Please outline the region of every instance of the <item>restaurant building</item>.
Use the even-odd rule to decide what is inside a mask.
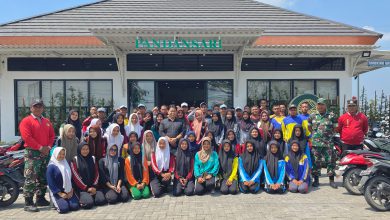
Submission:
[[[379,67],[366,65],[369,59],[387,57],[389,52],[377,51],[375,44],[383,35],[371,31],[287,10],[252,0],[105,0],[94,3],[54,12],[0,25],[0,76],[1,140],[7,141],[16,140],[18,133],[18,123],[28,111],[29,103],[32,98],[43,97],[46,107],[46,114],[58,126],[70,108],[79,108],[83,117],[91,105],[104,106],[110,109],[126,103],[131,109],[143,102],[149,109],[162,104],[178,104],[184,101],[195,107],[204,100],[210,105],[226,103],[229,107],[251,105],[263,98],[271,102],[278,101],[288,102],[297,95],[312,94],[329,99],[331,105],[343,107],[343,99],[352,95],[352,77]]]

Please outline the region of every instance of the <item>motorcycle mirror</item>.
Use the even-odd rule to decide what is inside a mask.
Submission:
[[[376,137],[379,138],[383,136],[383,133],[379,133],[381,132],[377,133],[376,132]]]

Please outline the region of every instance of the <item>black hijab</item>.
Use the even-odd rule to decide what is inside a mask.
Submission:
[[[138,143],[139,138],[137,132],[133,131],[132,130],[129,134],[129,138],[128,136],[129,140],[130,143],[130,137],[134,134],[136,137]]]
[[[158,116],[161,115],[163,119],[165,118],[163,113],[159,112],[158,112],[156,116],[156,120],[154,122],[154,127],[157,132],[159,131],[159,128],[160,124],[157,119]]]
[[[307,141],[302,125],[298,124],[297,123],[294,127],[291,139],[288,142],[290,149],[293,141],[298,141],[299,143],[300,149],[303,153],[304,152],[307,145]],[[295,135],[295,131],[297,128],[300,129],[301,133],[301,135],[302,136],[298,137]]]
[[[190,143],[187,139],[181,138],[183,139],[180,139],[177,149],[176,156],[176,169],[179,176],[183,178],[187,178],[186,177],[191,168],[191,159],[193,154],[191,153],[190,148]],[[180,147],[183,142],[187,142],[188,147],[187,148],[186,150],[182,150],[181,147]]]
[[[236,135],[234,131],[235,130],[229,129],[228,131],[227,129],[226,135],[226,139],[228,139],[228,137],[229,133],[233,133],[234,135],[234,140],[230,141],[229,139],[231,146],[232,144],[232,146],[234,149],[237,144],[238,143]]]
[[[261,136],[260,131],[255,127],[254,127],[249,130],[249,134],[248,140],[252,141],[257,152],[263,157],[266,155],[266,149],[265,144],[262,139]],[[253,130],[257,130],[258,132],[258,137],[254,138],[251,134]]]
[[[143,128],[146,132],[146,130],[151,130],[151,126],[152,127],[154,123],[153,116],[153,112],[149,110],[147,112],[146,110],[145,117],[149,114],[151,119],[149,121],[145,122]]]
[[[232,172],[232,168],[234,157],[235,159],[235,154],[232,146],[229,140],[225,140],[222,142],[222,146],[219,152],[220,171],[222,174],[224,179],[228,179]],[[227,153],[224,149],[224,145],[227,144],[231,145],[230,146],[230,149]]]
[[[281,152],[280,145],[277,141],[273,140],[269,142],[270,149],[268,151],[265,157],[267,167],[270,174],[272,178],[274,178],[278,176],[278,162],[279,160],[283,160],[283,156]],[[276,145],[278,150],[276,153],[272,153],[271,150],[272,145]]]
[[[74,109],[71,109],[69,113],[67,119],[65,120],[65,124],[70,124],[74,126],[76,131],[76,136],[80,141],[81,139],[82,134],[81,131],[82,133],[82,128],[80,120],[80,116],[78,111]],[[77,120],[73,121],[71,118],[72,113],[73,113],[76,112],[78,113],[78,117]]]
[[[260,154],[257,151],[253,142],[249,140],[248,139],[245,143],[245,148],[243,154],[240,156],[242,160],[245,171],[251,176],[257,171],[259,165],[259,161],[261,158]],[[247,144],[250,143],[253,145],[253,150],[252,152],[248,152],[247,148]]]
[[[283,133],[281,129],[278,128],[273,130],[272,139],[273,140],[277,142],[278,142],[280,151],[281,151],[282,155],[286,152],[286,144],[283,138]],[[276,131],[279,131],[281,135],[281,138],[279,139],[275,139],[274,135]]]
[[[93,185],[93,183],[95,175],[95,165],[94,160],[92,156],[92,152],[90,151],[89,150],[89,154],[85,157],[81,155],[81,150],[84,146],[88,146],[88,143],[84,142],[83,142],[78,145],[77,152],[77,161],[76,161],[79,174],[84,184],[88,186],[89,187]]]
[[[245,111],[244,110],[243,114],[246,113],[248,114],[248,119],[245,120],[243,117],[242,120],[240,122],[240,126],[241,130],[243,130],[245,132],[249,132],[250,130],[254,125],[255,124],[251,121],[249,112]]]
[[[129,143],[130,145],[127,152],[129,154],[130,158],[130,164],[133,176],[135,180],[139,183],[141,183],[143,178],[143,157],[141,148],[141,144],[138,142],[134,143]],[[140,148],[140,153],[138,154],[137,155],[133,153],[133,148],[138,145]]]
[[[298,174],[299,162],[301,160],[303,153],[301,149],[299,141],[295,140],[292,140],[291,143],[290,149],[288,153],[289,160],[294,170],[295,175],[293,176],[298,177],[299,173]],[[298,144],[299,147],[297,152],[292,151],[292,147],[291,147],[294,143]]]
[[[113,117],[113,123],[117,123],[118,124],[120,128],[120,132],[123,136],[127,136],[126,133],[125,127],[124,120],[125,117],[120,113],[116,113]],[[118,123],[118,119],[120,116],[124,119],[123,120],[122,124],[120,124]]]
[[[212,119],[209,125],[208,123],[208,131],[212,132],[215,139],[216,136],[220,136],[223,129],[224,129],[224,124],[223,126],[222,119],[220,113],[221,112],[215,111],[214,110],[213,115],[215,115],[219,118],[218,119],[215,123]]]
[[[233,109],[229,109],[228,111],[227,109],[227,113],[231,113],[232,114],[232,118],[231,119],[227,119],[226,115],[225,117],[225,122],[224,124],[226,128],[226,130],[234,129],[234,125],[236,124],[236,120],[235,113]]]

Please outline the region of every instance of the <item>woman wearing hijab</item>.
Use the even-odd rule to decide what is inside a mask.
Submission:
[[[239,144],[237,139],[236,137],[236,133],[231,129],[229,130],[228,130],[226,134],[226,138],[230,143],[235,154],[237,155],[241,155],[243,153],[244,149],[244,145]]]
[[[225,122],[224,121],[225,131],[225,137],[227,137],[227,131],[229,130],[233,130],[238,137],[239,135],[239,126],[236,119],[235,114],[235,113],[234,109],[228,109],[226,113]]]
[[[286,164],[286,172],[289,182],[289,191],[294,193],[298,192],[303,193],[307,193],[309,189],[310,183],[309,164],[307,155],[303,153],[302,149],[298,140],[292,140],[291,143],[291,147],[288,154],[285,158]]]
[[[156,149],[157,143],[151,130],[146,130],[143,136],[142,144],[142,148],[143,154],[147,158],[148,166],[152,165],[151,164],[151,161],[152,153],[154,153]]]
[[[63,126],[62,133],[60,137],[57,141],[56,146],[59,147],[63,147],[66,151],[66,160],[69,164],[71,162],[75,155],[76,157],[77,153],[77,148],[79,143],[79,139],[76,136],[76,131],[74,126],[70,124],[67,124]]]
[[[132,133],[133,131],[137,133],[139,140],[138,138],[138,142],[141,138],[142,140],[143,128],[140,124],[139,118],[137,114],[138,113],[132,113],[129,117],[129,123],[126,127],[126,133],[129,137],[131,131]]]
[[[72,109],[69,113],[67,118],[63,124],[61,125],[59,133],[61,138],[62,136],[64,125],[69,124],[73,125],[75,129],[75,133],[77,138],[80,140],[81,140],[82,132],[82,125],[80,121],[79,114],[78,110]]]
[[[201,140],[205,134],[206,130],[207,132],[208,125],[206,121],[205,120],[202,110],[199,109],[195,111],[195,117],[190,126],[191,128],[190,130],[194,132],[196,139],[196,143],[200,143]],[[189,113],[192,114],[192,113],[193,112]],[[190,118],[190,115],[189,116]]]
[[[160,137],[160,139],[158,140],[156,149],[154,153],[152,153],[152,162],[151,164],[154,175],[153,179],[151,180],[150,185],[151,191],[154,197],[157,198],[164,194],[168,192],[168,186],[170,186],[172,173],[174,172],[175,168],[175,160],[174,156],[170,152],[170,148],[168,140],[166,137]]]
[[[152,130],[151,129],[154,124],[153,116],[153,112],[149,110],[147,112],[146,110],[145,116],[143,121],[144,125],[143,123],[143,129],[144,131],[148,130]]]
[[[99,178],[98,162],[97,162],[95,157],[91,153],[89,145],[85,141],[79,144],[76,155],[71,163],[72,178],[76,188],[76,190],[79,195],[80,206],[85,209],[90,209],[95,205],[99,206],[101,205],[105,205],[107,202],[103,193],[103,192],[97,190]]]
[[[160,125],[164,118],[164,114],[160,112],[158,113],[157,113],[155,122],[154,123],[154,124],[151,129],[154,135],[156,141],[157,140],[160,138],[159,129]]]
[[[71,170],[68,163],[65,158],[66,158],[66,150],[62,147],[55,148],[48,165],[47,169],[46,174],[49,190],[49,194],[54,206],[59,213],[66,213],[70,211],[75,211],[80,208],[78,199],[73,189],[71,180],[72,176]]]
[[[219,146],[216,142],[215,137],[214,139],[214,134],[210,131],[208,131],[206,132],[204,137],[208,137],[211,141],[211,149],[216,152],[219,152]],[[200,145],[200,150],[201,148],[201,143]]]
[[[263,165],[260,154],[256,151],[255,144],[251,141],[245,141],[245,148],[244,153],[240,156],[239,161],[239,172],[240,180],[239,187],[241,192],[246,193],[252,193],[254,194],[258,192],[260,188],[260,183],[261,183],[260,179],[263,169]]]
[[[273,126],[270,121],[269,112],[265,110],[263,110],[260,115],[260,120],[257,124],[257,128],[262,131],[262,138],[264,141],[264,143],[266,143],[271,139],[272,129],[273,131]]]
[[[176,167],[174,174],[173,193],[174,196],[179,196],[184,193],[187,197],[193,195],[194,191],[194,186],[195,184],[193,178],[193,172],[194,160],[191,152],[189,148],[190,144],[187,139],[181,139],[179,142],[179,146],[176,153],[176,159],[175,163]]]
[[[128,153],[129,146],[133,143],[139,142],[138,141],[139,137],[137,133],[135,131],[131,131],[133,132],[130,132],[129,137],[128,136],[129,141],[128,143],[123,145],[122,150],[122,156],[123,158],[127,158],[129,156]]]
[[[199,145],[197,141],[196,140],[196,135],[194,131],[188,131],[185,137],[186,137],[186,138],[189,142],[189,150],[191,153],[193,157],[194,157],[197,152],[198,152],[200,148],[200,143]]]
[[[149,173],[147,161],[145,157],[142,152],[140,143],[136,142],[134,143],[130,143],[130,146],[127,152],[129,156],[125,160],[125,170],[127,181],[130,186],[130,192],[134,200],[138,200],[144,198],[150,198],[149,179]]]
[[[265,184],[264,188],[266,192],[271,193],[284,193],[286,189],[284,184],[285,172],[285,166],[286,162],[285,161],[278,142],[272,139],[269,144],[270,148],[267,154],[263,163],[265,178]]]
[[[98,125],[94,125],[90,127],[88,131],[88,137],[86,138],[86,142],[87,142],[90,148],[90,153],[95,157],[97,161],[104,157],[105,157],[106,152],[105,152],[107,144],[107,140],[103,137],[102,138],[101,129]]]
[[[283,138],[283,133],[281,129],[274,129],[273,132],[272,136],[272,140],[274,140],[279,143],[279,148],[283,156],[287,155],[288,151],[288,148],[286,143]],[[269,143],[268,142],[267,149],[269,152],[270,147]]]
[[[113,123],[109,125],[109,126],[106,130],[105,134],[102,136],[106,139],[107,145],[107,146],[115,144],[119,149],[119,152],[121,152],[122,147],[124,143],[124,138],[122,134],[120,132],[120,127],[118,124],[114,123]],[[107,150],[106,153],[108,153]]]
[[[267,150],[264,142],[261,137],[261,133],[263,133],[256,128],[257,127],[252,127],[249,132],[249,135],[248,140],[252,141],[253,142],[256,149],[256,152],[259,153],[262,158],[266,155]]]
[[[102,136],[104,133],[102,127],[102,123],[100,119],[96,118],[92,119],[92,120],[89,126],[87,127],[86,132],[84,135],[87,136],[89,135],[89,131],[91,127],[96,126],[98,126],[100,129],[101,130],[100,133]]]
[[[218,111],[214,111],[212,114],[212,119],[210,123],[208,125],[208,131],[212,132],[213,135],[216,143],[219,145],[217,146],[221,145],[224,137],[225,131],[225,127],[222,121],[222,119],[220,114]]]
[[[222,146],[222,147],[219,153],[219,161],[220,165],[219,174],[221,182],[220,190],[222,194],[236,194],[238,190],[237,189],[237,184],[238,176],[237,178],[238,162],[238,158],[234,152],[233,148],[229,140],[224,140]]]
[[[127,144],[129,140],[128,139],[128,135],[126,134],[125,123],[125,116],[121,113],[120,112],[116,113],[113,117],[113,123],[115,123],[119,125],[121,135],[123,135],[124,139],[124,144]]]
[[[104,190],[105,197],[109,204],[114,204],[120,201],[125,202],[129,201],[129,193],[125,186],[122,184],[124,179],[124,160],[119,155],[119,148],[114,142],[108,145],[106,152],[107,152],[106,156],[99,161],[99,171],[100,181],[99,179],[100,184]]]
[[[310,168],[312,168],[311,151],[309,146],[308,141],[304,132],[302,125],[298,124],[297,123],[294,127],[292,136],[288,143],[288,150],[292,149],[291,148],[291,144],[294,140],[299,142],[300,150],[306,154]]]
[[[211,145],[211,139],[208,137],[203,137],[201,144],[201,150],[195,155],[194,164],[195,189],[195,195],[202,195],[206,192],[214,193],[215,187],[216,177],[218,173],[219,169],[219,165],[218,154],[212,150]]]
[[[249,136],[250,129],[255,126],[254,125],[252,121],[251,121],[249,112],[245,111],[243,113],[243,117],[239,124],[240,130],[240,144],[244,144],[248,138]]]

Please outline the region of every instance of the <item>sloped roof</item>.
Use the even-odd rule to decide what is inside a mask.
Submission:
[[[381,34],[363,29],[287,10],[252,0],[104,0],[98,2],[55,12],[0,25],[0,36],[89,36],[94,35],[88,30],[100,28],[181,28],[185,29],[196,28],[259,28],[264,30],[263,35],[314,36],[361,36],[382,37]]]

